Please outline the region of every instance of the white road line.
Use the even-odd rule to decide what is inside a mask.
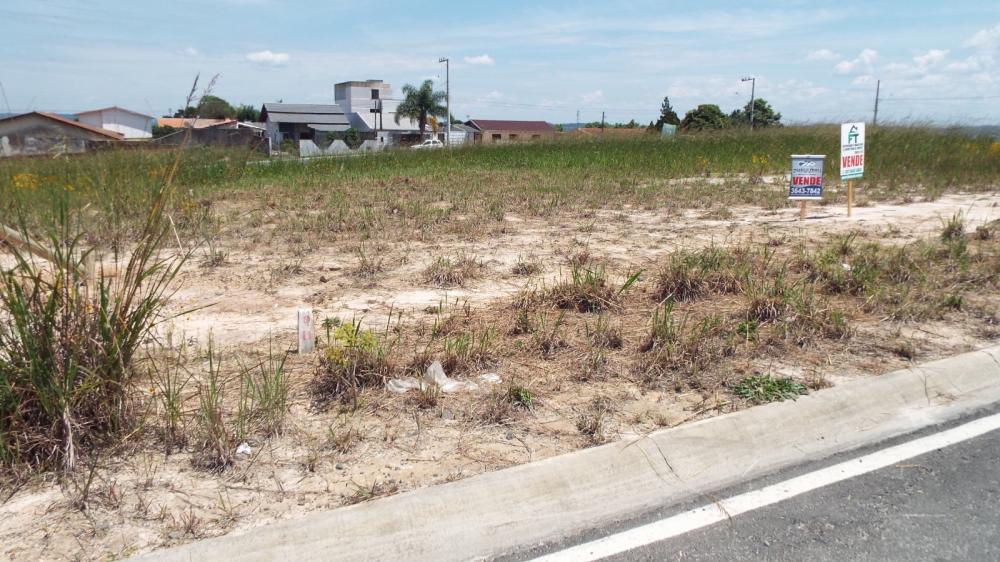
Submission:
[[[1000,413],[981,418],[957,427],[881,450],[750,492],[738,495],[645,525],[535,559],[534,562],[576,562],[596,560],[676,536],[717,523],[746,512],[780,502],[806,492],[893,465],[902,461],[1000,429]]]

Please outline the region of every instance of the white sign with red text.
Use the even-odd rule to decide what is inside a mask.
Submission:
[[[824,155],[791,155],[791,170],[789,188],[789,199],[798,200],[822,200],[823,182]]]
[[[840,174],[842,180],[863,178],[865,149],[865,122],[845,123],[841,125],[841,147]]]

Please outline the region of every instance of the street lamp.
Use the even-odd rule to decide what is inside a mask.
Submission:
[[[439,63],[444,63],[446,66],[446,109],[447,113],[446,118],[446,143],[449,147],[450,145],[451,115],[450,110],[450,63],[449,58],[443,57],[439,59]]]
[[[754,125],[754,120],[755,82],[755,77],[744,77],[740,80],[743,82],[751,81],[752,85],[750,107],[749,117],[751,130]]]

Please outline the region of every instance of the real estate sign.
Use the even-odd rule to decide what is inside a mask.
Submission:
[[[854,123],[845,123],[841,125],[841,145],[840,174],[842,180],[862,178],[864,169],[865,125],[864,121]]]
[[[823,164],[825,155],[791,155],[791,172],[789,188],[789,199],[796,200],[822,200],[823,178]]]

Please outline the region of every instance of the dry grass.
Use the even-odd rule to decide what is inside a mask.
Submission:
[[[470,280],[477,278],[484,266],[475,258],[464,254],[453,258],[439,257],[427,266],[423,273],[423,280],[427,283],[440,287],[446,287],[459,286]]]

